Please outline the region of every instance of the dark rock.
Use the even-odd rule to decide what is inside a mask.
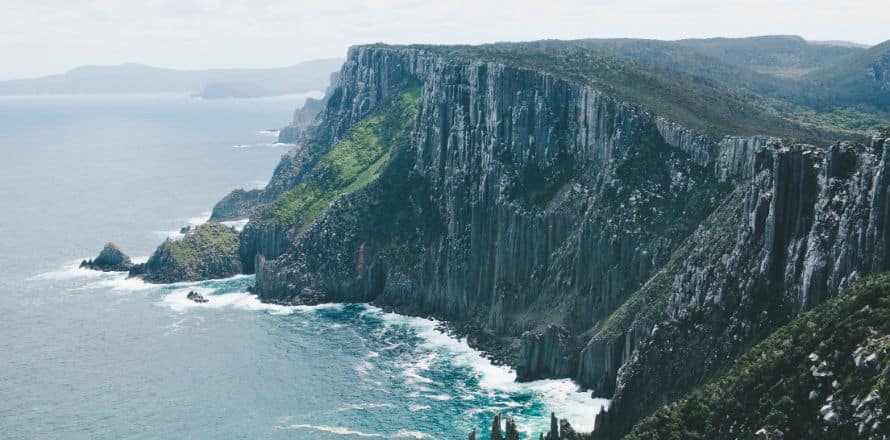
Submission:
[[[307,129],[317,121],[318,116],[326,106],[331,93],[338,84],[339,72],[331,73],[329,85],[322,99],[307,98],[303,106],[295,111],[292,122],[287,126],[280,129],[279,133],[278,142],[287,143],[296,143],[300,141]]]
[[[212,211],[210,220],[220,222],[238,220],[248,218],[256,207],[263,203],[262,194],[261,190],[256,189],[247,191],[242,189],[236,189],[226,196],[215,205]]]
[[[690,259],[672,275],[669,298],[663,306],[665,323],[659,325],[659,331],[633,353],[622,367],[606,422],[600,425],[616,436],[628,430],[634,422],[664,404],[678,398],[702,382],[711,372],[725,369],[752,343],[760,340],[794,317],[837,295],[863,275],[890,270],[890,180],[890,150],[880,138],[870,148],[843,143],[824,149],[807,146],[785,146],[777,144],[759,153],[753,181],[742,189],[744,196],[738,205],[741,219],[731,224],[732,238],[727,245],[711,251],[709,257]]]
[[[132,268],[133,264],[130,258],[114,244],[109,242],[104,247],[96,258],[82,261],[79,267],[108,272],[111,271],[128,271]]]
[[[190,291],[187,295],[187,299],[197,303],[207,303],[209,300],[199,293],[195,291]]]
[[[501,414],[497,413],[494,417],[492,422],[490,440],[505,440],[502,433],[501,428]]]
[[[508,417],[506,421],[506,440],[519,440],[520,436],[515,423],[511,417]]]
[[[574,377],[577,365],[577,356],[578,350],[574,341],[565,328],[549,324],[543,333],[531,332],[525,332],[521,338],[520,352],[516,368],[518,380],[532,380],[544,378],[553,378]]]

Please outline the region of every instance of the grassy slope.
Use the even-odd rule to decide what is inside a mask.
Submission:
[[[869,408],[874,416],[880,410],[885,416],[877,416],[877,429],[872,429],[874,420],[869,423],[866,432],[887,435],[890,431],[890,421],[886,420],[890,403],[886,398],[890,392],[890,275],[886,273],[862,280],[842,295],[793,320],[739,358],[727,374],[717,381],[695,391],[675,404],[668,405],[639,423],[627,439],[677,439],[752,438],[757,430],[782,431],[785,438],[853,438],[857,436],[864,409]],[[824,422],[820,409],[830,401],[839,418],[835,425]],[[878,356],[874,366],[856,366],[854,359],[857,353],[864,359],[874,352]],[[885,399],[863,404],[871,393]]]
[[[392,102],[385,105],[354,126],[340,142],[321,158],[315,167],[299,185],[282,195],[275,205],[276,220],[281,224],[298,227],[303,231],[318,218],[332,202],[342,195],[350,193],[365,186],[376,179],[389,160],[393,146],[397,143],[406,141],[416,114],[416,106],[420,91],[418,87],[411,87],[402,93]]]
[[[189,266],[199,263],[210,256],[219,255],[236,255],[238,248],[238,235],[226,226],[215,222],[210,222],[199,226],[179,241],[167,240],[161,244],[156,254],[165,253],[175,259],[178,265]]]

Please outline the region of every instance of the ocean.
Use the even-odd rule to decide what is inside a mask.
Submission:
[[[202,100],[181,96],[41,96],[0,98],[0,410],[0,439],[365,439],[369,438],[462,439],[475,427],[485,439],[495,411],[514,417],[527,438],[549,428],[550,410],[570,419],[576,428],[591,429],[595,413],[606,401],[592,399],[566,379],[516,383],[511,369],[493,365],[463,342],[441,332],[434,321],[388,313],[367,304],[332,304],[309,307],[288,307],[262,303],[246,290],[253,282],[251,275],[196,283],[153,285],[115,273],[100,273],[77,268],[82,259],[94,257],[108,240],[114,242],[135,259],[145,259],[164,238],[176,238],[180,227],[205,221],[213,204],[233,188],[262,187],[288,146],[275,143],[273,128],[285,125],[306,96],[237,100]],[[199,305],[184,298],[189,290],[199,290],[211,302]]]

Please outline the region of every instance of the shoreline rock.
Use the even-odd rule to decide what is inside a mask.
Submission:
[[[207,299],[197,291],[191,290],[187,295],[187,299],[188,299],[196,303],[206,303],[210,301]]]

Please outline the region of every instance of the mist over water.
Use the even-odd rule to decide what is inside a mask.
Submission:
[[[493,365],[463,343],[440,332],[433,321],[387,313],[366,304],[289,307],[262,303],[247,291],[254,277],[244,276],[194,283],[152,285],[118,274],[79,270],[79,260],[94,256],[106,241],[114,241],[130,254],[144,259],[164,237],[176,238],[180,227],[205,221],[213,203],[235,187],[255,187],[267,181],[285,147],[231,148],[235,145],[261,146],[275,141],[270,131],[286,124],[301,97],[222,101],[206,101],[170,96],[137,97],[80,97],[0,98],[0,212],[4,212],[0,232],[0,302],[0,438],[277,438],[300,439],[386,438],[465,438],[470,429],[487,427],[492,413],[501,410],[517,417],[521,429],[536,432],[547,428],[552,408],[581,428],[589,429],[598,404],[567,381],[514,382],[511,370]],[[190,289],[201,293],[211,301],[199,305],[185,298]]]

